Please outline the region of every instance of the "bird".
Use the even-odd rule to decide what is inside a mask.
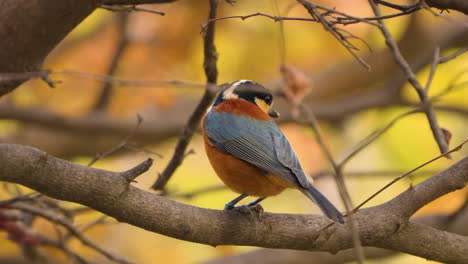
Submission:
[[[343,215],[336,208],[308,179],[293,149],[285,136],[274,121],[280,114],[272,108],[273,100],[273,95],[267,88],[256,82],[248,80],[241,80],[235,82],[224,84],[223,88],[203,117],[201,125],[206,153],[215,172],[228,188],[240,195],[225,205],[224,210],[236,209],[235,205],[248,196],[259,197],[245,206],[251,207],[258,204],[267,197],[277,195],[287,188],[293,188],[299,190],[319,207],[325,216],[336,222],[344,224]]]

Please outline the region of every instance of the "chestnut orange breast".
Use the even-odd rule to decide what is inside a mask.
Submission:
[[[271,119],[270,116],[257,106],[247,101],[240,99],[231,99],[225,101],[214,107],[214,111],[222,113],[223,112],[250,117],[260,120],[266,121]]]
[[[246,193],[253,196],[264,197],[276,195],[282,192],[285,188],[294,186],[280,177],[266,172],[244,161],[229,154],[223,153],[210,143],[205,132],[203,134],[206,152],[210,162],[217,175],[223,182],[228,187],[235,192],[240,193]],[[205,119],[202,120],[202,131],[204,131]]]

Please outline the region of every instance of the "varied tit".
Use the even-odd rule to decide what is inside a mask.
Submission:
[[[299,190],[319,206],[321,210],[328,218],[340,223],[344,223],[342,215],[327,198],[318,191],[309,181],[299,162],[293,149],[272,118],[278,118],[279,114],[271,106],[273,102],[273,96],[265,87],[253,81],[242,80],[227,85],[226,89],[220,93],[208,111],[202,122],[206,153],[214,170],[223,182],[232,190],[240,194],[237,198],[226,204],[225,209],[229,210],[234,208],[235,204],[248,196],[260,197],[247,205],[252,206],[257,204],[267,197],[279,194],[286,188],[294,188]]]

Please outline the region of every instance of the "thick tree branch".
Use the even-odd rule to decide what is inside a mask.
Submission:
[[[341,251],[334,255],[326,252],[311,252],[291,250],[265,249],[259,249],[245,253],[213,259],[202,264],[232,264],[257,263],[260,259],[263,264],[281,264],[285,263],[292,264],[311,264],[315,263],[326,264],[340,264],[356,260],[351,249]],[[450,215],[431,215],[418,217],[414,221],[418,223],[427,225],[435,228],[452,232],[462,235],[468,233],[468,228],[465,224],[456,226],[454,229],[450,227],[457,222],[464,223],[468,220],[468,210],[462,209],[461,216],[454,218]],[[371,247],[365,247],[365,254],[368,259],[378,259],[383,258],[397,254],[399,252]]]
[[[456,10],[465,14],[468,15],[468,1],[464,0],[424,0],[424,2],[426,2],[428,6],[436,8],[443,10],[451,9],[452,10]]]
[[[443,10],[441,11],[450,9],[452,10],[456,10],[463,13],[468,14],[468,3],[464,0],[423,0],[428,6],[436,8]],[[376,0],[375,2],[381,5],[393,8],[401,11],[405,11],[410,9],[421,8],[421,2],[418,2],[414,4],[405,6],[403,5],[393,4],[393,3],[381,0]]]
[[[0,37],[2,40],[0,43],[0,72],[14,72],[35,71],[40,67],[44,59],[55,46],[58,43],[77,25],[93,11],[98,5],[98,0],[51,0],[47,1],[37,0],[4,0],[0,2]],[[22,81],[0,82],[0,96],[9,92],[22,83]]]
[[[41,67],[43,61],[53,48],[74,28],[98,7],[102,4],[133,5],[138,4],[174,2],[176,0],[46,0],[2,0],[0,3],[0,40],[0,73],[36,71]],[[10,92],[27,79],[4,82],[0,82],[0,96]]]
[[[323,216],[311,215],[298,215],[265,213],[260,216],[255,214],[238,211],[222,211],[199,208],[173,201],[167,199],[128,185],[127,181],[118,173],[81,166],[50,156],[43,152],[33,148],[8,144],[0,144],[0,180],[21,184],[58,199],[79,203],[93,208],[119,220],[163,235],[194,242],[212,245],[247,245],[274,248],[284,248],[314,251],[315,250],[335,252],[352,247],[351,234],[346,227],[339,225],[320,231],[329,221]],[[468,238],[434,229],[407,221],[408,214],[437,196],[464,187],[468,181],[468,158],[465,158],[446,170],[404,192],[396,198],[382,205],[361,210],[355,215],[363,244],[367,246],[374,246],[406,252],[430,259],[445,262],[468,262],[468,248],[460,245],[468,245]],[[425,243],[416,243],[408,237],[424,238]]]
[[[264,249],[260,249],[254,251],[241,254],[240,255],[230,256],[215,259],[202,263],[205,264],[240,264],[251,263],[274,264],[313,264],[317,263],[324,264],[340,264],[355,261],[355,254],[349,249],[341,251],[336,254],[331,254],[327,252],[313,252],[290,250]],[[394,251],[376,248],[365,248],[366,259],[372,259],[381,258],[395,254]]]

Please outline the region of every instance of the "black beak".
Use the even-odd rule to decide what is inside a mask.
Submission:
[[[273,118],[279,118],[280,116],[280,115],[277,111],[272,108],[270,108],[268,112],[268,115]]]

